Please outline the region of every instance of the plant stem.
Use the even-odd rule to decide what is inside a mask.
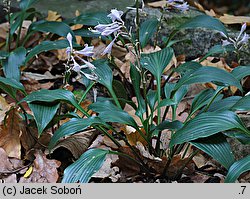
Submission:
[[[122,108],[118,99],[113,89],[112,88],[108,88],[109,91],[111,95],[117,106],[121,109],[122,109]]]
[[[83,100],[85,99],[87,94],[90,90],[95,84],[97,82],[92,81],[87,88],[83,94],[81,98],[78,103],[80,105]]]
[[[20,46],[19,45],[20,38],[21,36],[21,32],[23,24],[23,19],[24,21],[23,17],[24,19],[24,12],[21,16],[21,21],[18,31],[16,43],[16,47]]]
[[[224,89],[224,87],[218,86],[218,87],[215,94],[208,104],[207,105],[204,110],[204,112],[208,112],[207,111],[216,98],[220,93],[220,91]]]

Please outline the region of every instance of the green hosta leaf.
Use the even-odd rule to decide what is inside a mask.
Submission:
[[[174,90],[178,90],[182,85],[186,85],[190,84],[199,83],[212,82],[220,86],[222,85],[229,86],[235,86],[241,90],[243,90],[239,81],[233,77],[233,75],[229,73],[224,70],[218,68],[206,66],[204,66],[195,71],[189,73],[182,77],[176,85]]]
[[[50,141],[49,146],[50,151],[56,144],[60,139],[66,136],[72,135],[74,134],[82,131],[94,124],[100,123],[104,123],[97,117],[91,117],[89,118],[84,119],[80,118],[74,118],[69,121],[65,123],[55,132]]]
[[[0,51],[0,60],[5,59],[7,59],[9,55],[9,53],[5,51]]]
[[[14,79],[19,82],[20,80],[20,66],[23,65],[26,57],[26,49],[23,47],[19,47],[9,54],[8,60],[4,63],[3,67],[4,73],[7,78]]]
[[[157,30],[158,24],[159,26],[159,21],[156,19],[150,19],[145,21],[141,24],[140,29],[140,39],[141,47],[144,48],[146,46],[153,35]]]
[[[204,61],[207,57],[217,54],[229,52],[231,52],[235,51],[235,47],[234,49],[233,45],[221,46],[223,45],[216,45],[212,47],[208,52],[200,61],[200,62]]]
[[[106,122],[117,122],[122,124],[126,124],[135,127],[133,128],[137,128],[137,125],[133,118],[126,112],[117,107],[109,101],[103,101],[101,102],[97,102],[90,105],[89,108],[96,112],[98,112],[101,119]]]
[[[97,32],[98,33],[94,32],[90,31],[92,30],[82,29],[77,29],[79,30],[75,30],[74,33],[75,35],[80,36],[86,38],[97,38],[101,36],[101,34]]]
[[[165,48],[160,51],[148,54],[142,54],[142,57],[141,62],[143,67],[148,70],[154,75],[156,79],[160,79],[162,74],[164,70],[171,60],[173,56],[173,49],[171,48]]]
[[[21,10],[23,11],[17,12],[11,15],[10,21],[11,21],[10,33],[12,36],[21,25],[24,22],[22,21],[28,18],[32,15],[36,13],[37,12],[30,10],[32,11]]]
[[[22,101],[27,101],[25,102],[30,103],[45,102],[50,103],[60,101],[65,101],[72,104],[75,107],[81,111],[86,114],[86,113],[83,109],[77,102],[72,92],[65,90],[61,89],[53,90],[47,90],[43,89],[38,91],[33,92],[24,98]]]
[[[42,52],[46,52],[51,50],[62,49],[66,48],[70,45],[69,44],[67,40],[58,40],[56,41],[44,41],[42,42],[38,45],[33,48],[32,49],[27,56],[25,61],[26,63],[32,58],[38,54]]]
[[[133,64],[130,64],[130,75],[132,83],[135,93],[136,97],[138,101],[138,109],[136,111],[136,115],[137,115],[141,118],[143,117],[143,113],[147,112],[146,111],[145,106],[145,102],[141,95],[140,88],[141,80],[141,76],[139,72]]]
[[[113,22],[111,20],[108,16],[107,18],[107,13],[101,12],[97,12],[99,13],[89,13],[83,14],[79,16],[74,19],[76,25],[77,24],[82,24],[88,26],[95,26],[99,24],[109,24]]]
[[[75,182],[86,183],[90,181],[91,176],[99,170],[105,160],[106,156],[109,152],[109,151],[101,149],[90,149],[84,153],[83,154],[78,160],[69,166],[65,169],[63,178],[62,183],[77,183]]]
[[[74,35],[73,31],[71,30],[70,26],[63,22],[51,21],[40,21],[32,23],[29,29],[32,31],[48,32],[51,33],[56,34],[60,36],[66,37],[68,33],[72,33],[70,34]]]
[[[209,103],[216,92],[215,90],[211,89],[206,89],[201,92],[195,97],[193,101],[190,109],[190,113],[191,115],[201,108]]]
[[[32,111],[34,115],[34,119],[35,119],[37,125],[39,137],[41,135],[43,131],[47,126],[53,118],[54,117],[56,113],[58,108],[59,108],[59,104],[48,106],[50,105],[42,105],[31,103],[29,103],[29,106]]]
[[[207,15],[200,15],[196,17],[195,17],[189,21],[179,27],[178,30],[182,29],[193,28],[205,28],[220,31],[218,32],[222,32],[226,35],[228,35],[227,31],[225,27],[219,20]]]
[[[233,96],[217,101],[216,101],[210,105],[209,109],[206,111],[213,112],[224,111],[228,110],[232,110],[232,108],[236,102],[237,102],[242,98],[239,96]]]
[[[15,99],[16,95],[16,91],[19,90],[25,94],[25,89],[23,85],[19,82],[18,82],[14,79],[5,78],[0,76],[0,88],[6,92],[7,93],[11,95],[11,97]]]
[[[245,145],[250,145],[250,136],[245,134],[241,132],[236,130],[231,130],[233,131],[228,131],[224,133],[225,135],[232,138],[236,138],[239,142]]]
[[[250,109],[250,95],[249,95],[242,97],[243,98],[238,97],[239,100],[231,107],[231,110],[236,111],[249,111]]]
[[[182,64],[175,69],[173,70],[176,72],[181,74],[181,76],[183,76],[187,73],[189,73],[197,70],[203,66],[199,63],[197,62],[193,62],[193,61],[191,62],[187,62],[183,64]]]
[[[232,74],[236,79],[240,80],[244,78],[245,77],[250,75],[250,66],[240,66],[236,67],[232,72]]]
[[[149,90],[147,94],[147,98],[149,107],[150,107],[152,113],[154,110],[154,109],[157,99],[157,92],[153,90]]]
[[[203,151],[212,157],[216,160],[227,169],[229,169],[229,168],[235,161],[234,157],[229,144],[226,139],[226,137],[222,134],[217,134],[208,137],[196,140],[191,142],[191,144]]]
[[[19,4],[19,7],[23,10],[27,10],[29,8],[39,0],[21,0]]]
[[[171,130],[177,130],[183,127],[183,124],[179,121],[178,120],[171,122],[167,120],[164,121],[155,128],[155,130],[162,131],[166,129]]]
[[[123,108],[125,107],[126,102],[128,99],[127,91],[126,90],[124,86],[123,82],[116,80],[114,80],[113,83],[113,89],[116,95],[119,100],[120,103]]]
[[[241,174],[245,172],[250,170],[250,155],[236,162],[230,167],[227,175],[225,179],[225,183],[234,183]]]
[[[180,129],[174,134],[171,140],[170,145],[171,147],[175,145],[176,144],[182,144],[182,143],[210,136],[220,132],[232,129],[238,129],[247,134],[250,135],[249,131],[245,126],[240,119],[234,112],[228,111],[224,111],[220,112],[211,112],[203,113],[197,116],[193,119],[189,121]]]
[[[91,63],[96,67],[95,72],[95,73],[98,77],[98,79],[97,81],[101,84],[108,88],[108,89],[112,89],[113,75],[112,71],[108,64],[106,60],[103,60],[99,59],[101,60],[97,60]]]
[[[161,100],[161,101],[158,106],[158,107],[162,107],[167,106],[176,105],[177,104],[174,100],[167,98],[169,99],[165,99]]]

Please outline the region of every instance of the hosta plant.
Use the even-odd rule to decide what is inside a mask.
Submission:
[[[7,93],[15,99],[17,90],[24,92],[25,97],[17,104],[21,106],[25,101],[33,112],[33,116],[40,136],[48,128],[54,125],[61,119],[67,117],[71,118],[55,131],[49,145],[51,151],[61,139],[83,131],[92,128],[109,137],[116,146],[116,150],[108,150],[97,148],[92,148],[83,153],[81,157],[65,169],[62,182],[88,182],[93,174],[99,170],[108,154],[115,154],[137,163],[144,176],[153,176],[157,175],[170,180],[176,180],[180,177],[185,167],[198,152],[202,151],[212,157],[228,171],[225,182],[233,182],[244,172],[250,170],[250,155],[236,161],[226,137],[232,137],[239,139],[242,143],[249,144],[250,132],[238,116],[236,111],[246,111],[250,110],[249,96],[245,94],[240,81],[250,74],[249,66],[238,66],[231,73],[221,69],[210,66],[203,66],[199,63],[210,55],[232,51],[240,46],[229,43],[215,46],[199,61],[192,61],[182,64],[175,68],[169,66],[174,55],[174,51],[171,47],[171,41],[179,30],[200,27],[212,29],[219,32],[230,41],[226,28],[216,19],[206,15],[198,16],[181,26],[170,35],[165,47],[160,50],[144,54],[143,49],[151,40],[157,31],[157,27],[161,25],[157,18],[140,23],[138,1],[137,2],[135,28],[134,32],[125,26],[122,18],[123,12],[113,9],[106,17],[102,14],[92,14],[81,15],[68,23],[39,21],[32,24],[28,31],[31,36],[33,31],[50,32],[66,38],[64,40],[52,41],[45,41],[27,52],[22,46],[8,55],[8,67],[3,63],[6,78],[0,77],[1,86]],[[21,66],[10,62],[15,59],[25,63],[42,51],[65,48],[68,58],[65,64],[65,84],[69,83],[70,76],[73,72],[80,74],[86,81],[87,87],[80,100],[77,100],[73,93],[65,89],[49,90],[40,90],[27,95],[20,81],[20,74],[9,71]],[[119,97],[112,71],[115,66],[112,56],[112,47],[117,42],[125,47],[133,56],[134,60],[130,65],[130,84],[133,92],[129,97],[136,97],[134,101]],[[202,91],[194,97],[187,117],[183,120],[178,120],[177,113],[178,109],[192,84],[211,83],[214,87]],[[82,47],[76,44],[75,35],[79,35],[86,38],[97,37],[110,42],[102,53],[103,57],[107,55],[106,59],[92,60],[94,47],[86,45]],[[102,85],[108,92],[109,96],[95,99],[86,111],[80,104],[95,84]],[[116,129],[114,123],[130,129],[138,138],[136,143],[132,143],[127,134]],[[57,114],[62,103],[67,103],[74,107],[76,111],[61,115]],[[174,174],[169,174],[169,168],[177,156],[183,160],[182,164]],[[73,32],[68,25],[83,24],[89,28]],[[228,92],[232,87],[236,88],[242,95],[228,97]],[[125,103],[133,108],[134,116],[124,109]],[[121,139],[130,150],[129,154],[124,151]],[[157,164],[161,166],[161,170],[155,170],[152,164]],[[119,84],[121,89],[125,91],[131,88],[123,88],[123,84]],[[96,112],[91,116],[89,110]],[[247,43],[246,34],[243,41]]]

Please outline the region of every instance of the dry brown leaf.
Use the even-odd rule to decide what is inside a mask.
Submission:
[[[22,120],[16,109],[13,109],[9,111],[6,121],[6,125],[4,125],[4,124],[0,126],[0,147],[1,147],[5,150],[9,157],[15,157],[20,159],[21,153],[21,147],[20,140],[21,132],[23,127]]]
[[[224,59],[220,59],[219,61],[214,63],[215,62],[212,62],[214,58],[212,57],[208,57],[208,58],[200,63],[204,66],[211,66],[225,70],[228,72],[231,72],[232,70],[232,68],[228,66]]]
[[[137,142],[139,142],[143,144],[143,146],[147,145],[147,143],[145,139],[141,136],[139,132],[134,129],[133,127],[129,126],[126,125],[123,130],[126,136],[129,143],[130,144],[133,146],[136,146],[137,144]],[[141,130],[144,134],[145,136],[145,132],[144,129],[141,129]]]
[[[192,158],[194,159],[192,159],[195,164],[197,167],[198,168],[200,168],[206,165],[207,160],[206,159],[202,154],[197,154],[197,155]]]
[[[2,124],[3,120],[4,120],[6,111],[8,111],[10,108],[10,106],[6,101],[4,97],[0,96],[0,124]]]
[[[193,2],[195,7],[199,10],[203,12],[205,12],[205,10],[203,6],[199,3],[195,1]]]
[[[58,179],[59,175],[58,174],[57,169],[61,164],[59,161],[55,160],[51,160],[47,159],[45,154],[44,154],[40,151],[36,151],[36,153],[34,154],[36,158],[34,161],[33,166],[33,170],[31,174],[28,178],[22,177],[20,180],[21,183],[33,183],[37,182],[44,183],[56,183]]]
[[[46,19],[48,21],[62,21],[61,15],[59,14],[55,11],[48,10],[48,15]]]
[[[115,163],[114,161],[113,166],[117,166],[120,170],[121,172],[119,173],[123,176],[128,177],[133,176],[139,173],[140,173],[140,166],[132,160],[129,159],[123,156],[119,156],[119,158]],[[126,154],[135,159],[137,158],[135,156],[129,147],[122,147],[121,149],[120,147],[120,152],[122,152]]]
[[[152,3],[148,3],[149,6],[155,8],[164,8],[166,6],[167,2],[164,0],[160,1],[157,1]]]
[[[206,10],[205,9],[205,13],[210,16],[215,17],[217,17],[217,15],[213,9],[208,10],[210,11]]]
[[[103,138],[103,141],[102,141],[105,146],[106,144],[106,146],[111,148],[114,149],[118,149],[118,147],[109,137],[105,135]],[[126,143],[122,140],[117,141],[122,145],[120,146],[126,146]]]
[[[47,148],[44,146],[48,146],[49,143],[52,136],[52,133],[48,132],[43,132],[43,133],[38,139],[38,132],[36,127],[35,126],[31,127],[31,125],[28,129],[28,132],[26,128],[23,128],[22,133],[20,139],[22,146],[25,150],[26,153],[25,156],[26,159],[32,160],[32,156],[34,155],[29,153],[31,149],[42,149]]]
[[[240,24],[247,23],[247,25],[250,25],[250,17],[244,16],[236,16],[225,14],[218,19],[225,24]]]
[[[76,133],[78,134],[72,135],[62,140],[53,148],[52,152],[57,149],[61,147],[68,149],[71,152],[75,159],[78,159],[89,147],[93,140],[96,136],[97,135],[97,131],[94,129],[90,129],[92,130],[87,130],[81,133]]]
[[[118,156],[116,155],[112,155],[108,154],[105,161],[104,162],[102,166],[92,177],[96,178],[100,178],[103,179],[108,177],[110,178],[112,182],[117,182],[119,180],[120,176],[119,172],[118,174],[119,168],[117,167],[112,167],[112,163],[116,161],[118,158]]]
[[[2,148],[0,148],[0,177],[1,181],[6,182],[13,183],[17,182],[16,175],[17,174],[10,174],[8,175],[5,173],[10,172],[14,169],[13,166],[10,161],[4,149]]]
[[[5,22],[7,23],[4,23],[0,24],[0,38],[1,38],[5,40],[7,38],[8,34],[9,27],[9,23]]]

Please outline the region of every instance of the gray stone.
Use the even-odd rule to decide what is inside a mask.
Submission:
[[[198,28],[194,29],[187,29],[179,31],[173,40],[178,40],[182,41],[173,45],[176,55],[185,54],[188,61],[204,55],[208,52],[210,48],[217,44],[221,44],[222,35],[218,31],[202,28]],[[170,11],[164,12],[163,17],[163,22],[158,37],[159,44],[162,45],[163,38],[169,37],[170,33],[176,29],[179,26],[183,24],[189,20],[199,15],[205,14],[193,8],[192,8],[190,10],[184,13],[177,11]],[[141,22],[151,18],[155,18],[160,19],[162,14],[161,10],[156,8],[152,8],[146,7],[140,15]],[[125,19],[125,23],[127,27],[135,27],[134,22],[136,11],[134,10],[129,10],[126,14]],[[241,54],[242,61],[241,63],[245,65],[250,64],[250,57],[245,54]],[[234,53],[229,55],[225,55],[229,62],[233,61],[237,61]],[[229,34],[232,37],[236,37],[239,32],[228,28]],[[246,52],[250,52],[249,45],[245,50]]]

